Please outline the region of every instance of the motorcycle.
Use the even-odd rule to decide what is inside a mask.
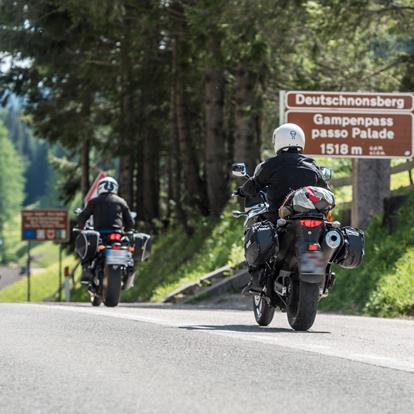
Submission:
[[[333,263],[345,268],[356,268],[361,264],[364,253],[364,236],[363,231],[349,227],[341,227],[340,222],[328,220],[329,213],[335,206],[334,195],[328,190],[317,187],[305,187],[292,192],[287,198],[278,215],[270,213],[265,192],[260,192],[260,200],[245,200],[245,211],[233,211],[233,217],[245,217],[244,228],[244,243],[246,260],[249,266],[260,273],[260,284],[262,288],[260,294],[252,291],[253,299],[253,309],[256,322],[262,327],[271,324],[276,308],[287,313],[288,324],[296,331],[308,331],[315,321],[320,300],[326,296],[335,283],[335,274],[332,270]],[[249,178],[245,163],[233,164],[232,171],[234,176]],[[321,168],[325,180],[332,176],[332,170]]]
[[[148,234],[135,232],[124,233],[117,231],[113,231],[105,233],[96,232],[90,224],[83,230],[74,227],[73,231],[78,233],[75,243],[75,250],[80,258],[85,271],[91,272],[91,279],[87,287],[89,293],[92,306],[100,306],[102,302],[108,307],[114,307],[118,305],[120,299],[121,291],[129,289],[133,286],[137,263],[144,261],[150,256],[151,250],[151,238]],[[74,211],[78,213],[79,209]]]

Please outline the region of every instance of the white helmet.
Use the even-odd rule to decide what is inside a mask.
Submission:
[[[119,185],[115,179],[111,177],[106,177],[102,179],[99,182],[97,190],[98,195],[105,193],[110,193],[117,194]]]
[[[283,124],[274,130],[272,140],[274,148],[276,154],[283,149],[294,147],[298,148],[303,151],[305,144],[305,135],[303,129],[297,125],[292,123]]]

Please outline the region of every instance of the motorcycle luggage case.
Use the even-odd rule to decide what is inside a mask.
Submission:
[[[134,260],[140,262],[146,260],[150,256],[152,248],[152,243],[151,236],[147,234],[143,233],[136,233],[133,235],[134,253]]]
[[[83,230],[77,237],[75,243],[75,249],[80,258],[84,261],[91,261],[94,257],[98,249],[99,240],[100,236],[99,232],[92,230]]]
[[[279,248],[278,238],[276,230],[270,222],[260,222],[255,224],[246,231],[244,237],[245,256],[247,263],[251,266],[259,266],[264,264],[272,256],[277,255]]]
[[[348,268],[352,269],[358,267],[362,262],[364,254],[364,243],[365,245],[364,233],[363,231],[355,228],[349,227],[345,227],[340,229],[344,236],[344,241],[343,245],[335,259],[333,262],[344,268]]]

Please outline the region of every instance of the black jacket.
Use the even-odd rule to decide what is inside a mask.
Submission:
[[[94,230],[122,230],[129,231],[133,229],[134,221],[132,218],[129,208],[125,200],[118,196],[110,193],[104,193],[95,198],[91,199],[90,201],[83,211],[78,215],[78,225],[82,230],[90,216],[93,216]]]
[[[261,190],[266,190],[271,211],[277,211],[282,204],[286,197],[291,191],[306,186],[315,186],[329,188],[323,177],[314,160],[303,155],[294,150],[289,150],[278,154],[278,155],[263,162],[257,166],[253,177],[247,180],[240,188],[240,193],[245,196],[253,197]]]

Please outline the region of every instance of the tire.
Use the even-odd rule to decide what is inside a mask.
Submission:
[[[114,307],[118,305],[120,298],[121,289],[122,271],[120,267],[114,268],[110,266],[105,265],[104,269],[103,286],[103,299],[105,306],[110,307]]]
[[[312,284],[299,281],[293,281],[291,287],[291,291],[289,294],[287,306],[287,315],[289,324],[295,331],[306,331],[311,328],[315,320],[317,312],[320,295],[319,288],[319,284]]]
[[[260,295],[253,295],[253,310],[256,321],[258,325],[263,326],[268,326],[271,322],[274,316],[275,308],[267,303],[265,299]]]
[[[92,306],[100,306],[102,302],[102,298],[100,296],[96,295],[91,295],[90,299]]]

